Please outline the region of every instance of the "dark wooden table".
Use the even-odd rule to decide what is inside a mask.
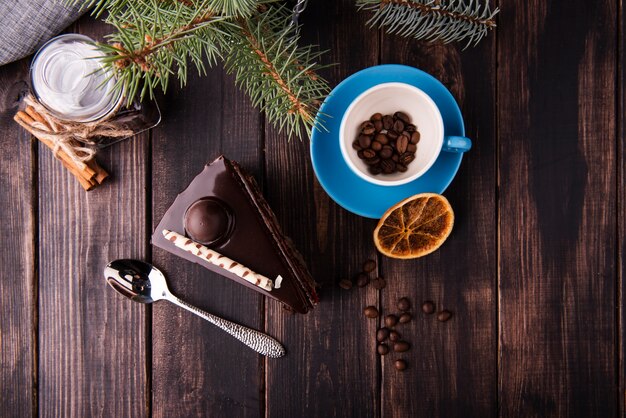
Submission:
[[[402,261],[378,256],[370,238],[375,222],[344,211],[329,198],[314,179],[307,142],[291,141],[271,128],[219,67],[203,78],[192,76],[186,89],[173,88],[164,96],[164,118],[160,127],[106,150],[99,159],[114,174],[105,186],[86,194],[49,151],[12,122],[17,92],[23,85],[28,59],[0,68],[0,208],[3,238],[0,247],[0,416],[127,416],[296,417],[547,416],[610,417],[624,414],[624,240],[625,234],[623,8],[621,0],[502,1],[497,30],[476,48],[430,44],[389,36],[364,27],[366,15],[356,12],[352,1],[311,1],[303,17],[305,40],[331,50],[325,60],[340,63],[325,73],[333,85],[360,69],[381,63],[402,63],[424,69],[440,79],[459,101],[474,146],[446,194],[456,211],[456,226],[442,249],[420,260]],[[302,252],[322,289],[322,303],[309,315],[286,315],[277,303],[151,246],[148,236],[168,206],[204,164],[222,153],[239,161],[255,175],[284,228]],[[279,360],[264,359],[204,321],[166,303],[145,307],[122,299],[105,285],[101,272],[106,262],[123,256],[149,260],[167,272],[174,291],[196,305],[275,336],[287,346],[288,356]],[[380,322],[364,319],[362,309],[369,304],[390,312],[401,295],[418,304],[427,298],[456,313],[445,325],[421,314],[401,331],[413,347],[405,356],[409,369],[400,374],[393,367],[393,356],[377,356],[374,335]],[[354,274],[368,257],[379,259],[378,272],[389,284],[381,293],[371,287],[342,291],[335,283]],[[110,29],[86,17],[69,29],[100,38]]]

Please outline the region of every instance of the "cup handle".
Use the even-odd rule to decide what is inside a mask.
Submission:
[[[470,150],[472,146],[472,141],[468,138],[460,136],[445,136],[443,143],[443,150],[449,152],[462,153],[466,152]]]

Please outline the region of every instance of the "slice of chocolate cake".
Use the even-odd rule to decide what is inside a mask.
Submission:
[[[302,258],[289,239],[283,235],[274,214],[261,193],[255,181],[236,163],[221,156],[205,168],[176,199],[161,220],[152,237],[153,244],[183,258],[200,264],[208,269],[277,300],[296,312],[305,313],[318,302],[314,282]]]

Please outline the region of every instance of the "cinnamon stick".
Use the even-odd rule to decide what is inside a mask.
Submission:
[[[98,185],[102,183],[108,174],[94,159],[87,161],[81,168],[75,164],[63,150],[58,150],[56,156],[62,163],[79,181],[82,187],[87,191],[91,190]],[[36,121],[42,125],[50,132],[57,132],[56,127],[50,126],[44,118],[31,106],[27,106],[24,111],[18,111],[14,118],[14,120],[27,130],[46,146],[52,150],[56,147],[47,139],[38,137],[31,127]]]

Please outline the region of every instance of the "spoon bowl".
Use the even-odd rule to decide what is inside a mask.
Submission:
[[[147,263],[138,260],[126,259],[120,259],[109,263],[104,270],[104,275],[107,282],[115,291],[132,300],[141,303],[148,304],[165,299],[205,319],[228,333],[259,353],[272,358],[277,358],[285,355],[285,349],[278,341],[271,337],[258,331],[248,328],[206,312],[191,305],[175,296],[169,291],[165,275],[157,268]]]

